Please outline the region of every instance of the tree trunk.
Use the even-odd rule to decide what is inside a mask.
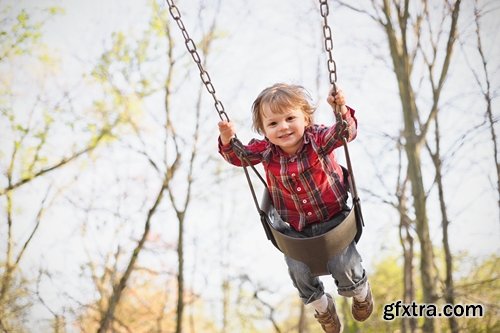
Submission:
[[[433,245],[430,237],[426,206],[426,201],[424,188],[422,178],[421,168],[420,151],[415,144],[411,143],[405,146],[408,159],[410,180],[412,185],[412,193],[414,204],[416,219],[416,229],[420,244],[420,266],[421,280],[423,291],[423,302],[429,304],[434,303],[437,299],[435,288],[435,277],[434,266]],[[435,331],[433,318],[424,318],[423,331],[430,333]]]
[[[481,88],[486,104],[486,116],[490,133],[493,149],[493,154],[496,172],[497,193],[498,197],[497,201],[499,217],[500,217],[500,169],[499,152],[497,135],[494,127],[496,122],[493,113],[492,106],[494,93],[492,90],[492,82],[490,76],[490,71],[488,67],[488,60],[484,50],[481,35],[481,24],[480,26],[481,13],[476,0],[475,7],[475,19],[477,42],[477,48],[481,59],[483,75],[484,75],[484,84],[482,83],[479,75],[473,71],[477,83]]]
[[[184,309],[184,246],[184,217],[178,217],[179,224],[179,230],[177,251],[178,255],[178,263],[177,286],[177,302],[176,311],[177,315],[176,320],[176,333],[182,333],[182,320]]]
[[[108,300],[107,308],[102,316],[97,333],[106,333],[108,330],[114,319],[114,315],[124,290],[126,287],[131,274],[135,268],[135,264],[138,259],[138,257],[143,248],[149,234],[152,216],[155,214],[157,208],[161,201],[168,181],[165,181],[157,196],[154,204],[149,211],[144,227],[144,231],[133,252],[130,258],[126,269],[119,281],[119,283],[113,286],[113,290],[111,295]]]
[[[420,245],[420,265],[421,280],[423,291],[423,302],[430,304],[436,301],[435,281],[433,247],[429,232],[428,220],[426,208],[426,202],[425,191],[423,183],[421,167],[420,147],[421,143],[415,127],[418,122],[417,115],[418,113],[413,92],[411,87],[410,70],[410,61],[405,50],[400,54],[400,43],[398,43],[395,33],[390,24],[386,24],[386,29],[389,39],[389,43],[395,72],[398,82],[403,114],[404,124],[404,148],[408,162],[408,173],[416,219],[416,230]],[[435,331],[432,318],[425,318],[423,328],[424,332],[430,333]]]
[[[437,183],[440,207],[442,218],[442,231],[443,247],[445,255],[445,286],[444,297],[447,304],[455,304],[455,295],[453,279],[453,260],[449,243],[449,235],[448,231],[449,223],[444,195],[444,190],[442,174],[440,148],[440,142],[439,119],[440,118],[436,117],[435,131],[436,151],[432,156],[436,171],[436,183]],[[448,318],[450,328],[452,333],[459,333],[460,331],[458,323],[455,317],[452,316]]]
[[[298,327],[298,333],[306,333],[308,332],[307,327],[307,323],[306,308],[302,301],[301,300],[300,305]]]
[[[403,282],[404,290],[403,299],[405,304],[409,304],[415,300],[414,269],[413,261],[414,257],[414,239],[411,233],[412,223],[407,214],[406,202],[405,185],[400,191],[399,200],[400,228],[400,239],[403,250],[403,261],[404,259],[403,268]],[[403,317],[401,321],[402,333],[412,332],[411,333],[416,332],[417,325],[416,318],[410,317],[411,318]]]
[[[193,174],[194,170],[195,160],[198,154],[198,147],[200,136],[201,115],[202,107],[202,94],[204,86],[210,93],[211,91],[203,78],[208,73],[203,70],[206,66],[206,58],[210,51],[211,45],[215,38],[215,34],[217,13],[213,18],[208,31],[205,35],[200,46],[201,53],[206,56],[200,63],[196,63],[200,72],[202,78],[198,91],[195,109],[195,126],[193,136],[193,141],[188,166],[188,171],[186,179],[187,185],[187,190],[184,196],[184,203],[181,209],[177,208],[176,197],[170,187],[168,189],[171,203],[173,205],[177,215],[179,230],[177,251],[178,255],[178,274],[177,278],[178,288],[177,292],[178,296],[177,304],[176,333],[183,333],[182,320],[184,308],[184,235],[185,215],[192,197]],[[174,60],[172,52],[173,46],[173,41],[170,35],[169,25],[167,23],[167,33],[169,44],[169,59],[172,65]],[[173,133],[176,133],[167,113],[168,124]],[[170,89],[170,78],[167,78],[167,98],[169,96],[168,89]],[[193,55],[186,40],[185,41],[189,52]],[[218,12],[220,5],[220,1],[218,1],[216,7]],[[202,58],[199,55],[195,49],[198,58]],[[184,38],[186,38],[185,31],[183,33]],[[202,9],[200,7],[200,16]],[[174,134],[174,140],[176,139]]]

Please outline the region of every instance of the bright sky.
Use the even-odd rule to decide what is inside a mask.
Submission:
[[[231,118],[238,122],[239,137],[245,142],[254,135],[250,130],[250,106],[254,98],[264,87],[279,81],[298,83],[308,88],[320,105],[317,120],[323,122],[331,121],[324,101],[328,87],[325,55],[321,38],[321,21],[318,13],[312,10],[316,1],[291,0],[257,1],[223,1],[219,23],[221,38],[214,45],[208,68],[217,92]],[[375,47],[384,44],[380,29],[362,17],[351,12],[332,10],[330,21],[334,34],[334,53],[337,63],[340,83],[350,104],[356,109],[360,125],[359,137],[351,146],[353,161],[367,225],[359,248],[369,269],[380,257],[400,253],[397,229],[398,219],[394,211],[369,196],[364,189],[380,193],[391,192],[392,187],[385,191],[377,180],[373,160],[381,171],[393,172],[395,154],[386,154],[394,146],[380,137],[384,134],[396,136],[400,128],[400,104],[392,75],[377,57],[385,54]],[[62,71],[69,82],[76,80],[84,68],[99,55],[112,32],[120,30],[135,38],[147,22],[150,11],[147,1],[127,0],[41,1],[1,1],[19,8],[41,8],[55,4],[65,8],[65,15],[59,16],[47,25],[45,40],[63,61]],[[205,273],[212,274],[211,267],[202,266],[203,252],[211,245],[217,244],[218,236],[213,232],[222,224],[241,224],[244,231],[231,227],[238,245],[231,250],[230,262],[255,277],[274,285],[285,284],[284,291],[291,290],[282,256],[265,240],[241,172],[241,177],[217,192],[229,202],[235,194],[241,202],[234,207],[211,201],[209,207],[202,201],[195,202],[192,223],[187,225],[188,245],[199,239],[205,240],[197,251],[200,275],[194,278],[194,287],[219,287],[202,280]],[[446,195],[450,203],[451,243],[454,252],[465,251],[480,257],[499,252],[500,234],[494,187],[494,171],[488,135],[481,135],[457,157],[456,167],[446,166],[450,172],[445,182],[451,190]],[[445,93],[444,102],[456,107],[455,111],[446,111],[441,130],[454,134],[443,140],[448,146],[483,115],[481,99],[474,87],[464,90],[463,81],[471,81],[470,73],[460,57],[461,67],[452,69],[451,78],[446,84],[455,87]],[[201,35],[195,28],[198,17],[195,8],[201,1],[185,0],[178,3],[188,30],[194,39]],[[437,199],[433,193],[428,200],[433,240],[437,246],[441,240]],[[76,230],[65,221],[53,221],[57,228],[42,230],[42,236],[51,237],[57,229],[56,239],[61,240]],[[54,250],[45,259],[54,261],[46,265],[62,268],[70,259],[61,252],[65,248],[51,240]],[[492,54],[499,54],[498,29],[487,35]],[[188,252],[187,265],[191,267],[195,253]],[[320,69],[320,90],[317,89],[316,76],[318,65]],[[209,19],[214,7],[209,7],[203,17]],[[228,221],[213,220],[220,219],[219,210],[224,212]],[[213,113],[214,139],[218,117]],[[75,246],[71,253],[83,254],[82,249]],[[425,184],[430,184],[431,178],[426,174]],[[211,100],[207,98],[207,109],[212,107]],[[174,35],[177,39],[181,34],[175,29]],[[71,211],[59,216],[63,220]],[[500,57],[490,58],[498,63]],[[33,263],[40,258],[34,255]]]

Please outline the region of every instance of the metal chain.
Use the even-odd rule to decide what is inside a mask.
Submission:
[[[327,65],[329,73],[329,80],[332,85],[334,95],[336,94],[337,88],[336,84],[337,78],[336,63],[333,57],[333,41],[331,28],[328,24],[328,20],[329,8],[327,0],[319,0],[320,4],[320,12],[323,19],[323,30],[324,42],[325,50],[327,51],[328,57]]]
[[[202,64],[201,59],[194,42],[189,35],[181,18],[181,14],[177,6],[175,5],[173,0],[165,0],[169,8],[169,11],[172,17],[180,29],[184,38],[186,47],[199,69],[201,79],[207,90],[211,95],[215,102],[215,108],[221,120],[230,121],[229,117],[225,111],[222,102],[215,96],[215,89],[211,81],[210,75],[204,68]],[[254,172],[265,186],[268,185],[262,176],[255,167],[255,166],[251,164],[247,157],[247,153],[239,139],[235,135],[231,142],[232,145],[240,159],[245,163],[243,165],[246,175],[247,173],[247,166],[250,166]],[[257,207],[259,207],[252,184],[247,175],[247,179],[253,195]]]
[[[331,29],[328,23],[329,8],[327,0],[319,0],[320,4],[320,12],[323,19],[323,26],[324,46],[328,56],[327,65],[329,73],[329,80],[332,86],[332,95],[335,96],[337,92],[337,72],[336,63],[333,57],[333,37]],[[334,111],[337,122],[339,123],[338,130],[335,136],[339,139],[346,139],[348,136],[348,125],[345,119],[341,115],[340,111],[337,107]]]
[[[349,175],[349,185],[352,197],[353,197],[353,207],[355,210],[356,220],[358,231],[355,237],[355,241],[358,242],[361,235],[364,222],[361,211],[360,200],[358,196],[352,165],[348,148],[347,140],[349,135],[348,125],[346,120],[340,115],[340,111],[336,109],[335,116],[338,122],[340,121],[336,135],[338,139],[342,139]],[[336,83],[337,79],[336,64],[333,58],[333,41],[331,29],[329,27],[327,18],[329,13],[329,9],[327,0],[319,0],[320,4],[320,11],[323,18],[323,32],[325,43],[325,49],[328,54],[328,62],[329,80],[332,85],[333,95],[337,94],[337,87]]]
[[[180,29],[185,42],[186,48],[191,55],[199,70],[201,80],[212,97],[214,101],[215,108],[221,120],[229,121],[229,117],[225,111],[223,103],[217,98],[215,89],[211,81],[211,77],[202,64],[201,58],[197,50],[196,45],[186,29],[179,10],[173,0],[165,0],[168,6],[170,14]],[[323,18],[323,27],[324,45],[328,55],[327,65],[329,73],[329,80],[332,85],[333,95],[335,95],[337,90],[336,82],[337,78],[336,63],[333,57],[333,41],[331,28],[329,27],[328,22],[329,8],[327,0],[320,0],[320,11]],[[339,132],[341,133],[345,133],[345,127]]]
[[[186,47],[198,67],[200,73],[200,77],[207,90],[211,95],[214,101],[215,108],[221,120],[229,121],[229,118],[227,114],[221,101],[217,98],[215,93],[215,89],[211,81],[209,73],[204,69],[201,59],[194,42],[189,35],[181,18],[181,14],[177,6],[175,5],[173,0],[165,0],[168,6],[170,14],[180,29],[184,38]]]
[[[223,103],[216,97],[215,90],[209,74],[202,65],[201,58],[194,42],[187,31],[181,17],[181,13],[173,0],[165,0],[168,6],[170,14],[175,21],[181,31],[184,38],[186,47],[198,67],[200,73],[200,77],[207,90],[211,95],[214,101],[215,108],[221,120],[229,121],[229,117],[225,111]],[[332,85],[334,95],[337,89],[336,84],[337,78],[336,63],[333,57],[333,41],[331,29],[328,24],[328,20],[329,8],[327,0],[320,0],[320,11],[323,18],[323,25],[324,45],[328,55],[327,66],[329,73],[329,80]]]

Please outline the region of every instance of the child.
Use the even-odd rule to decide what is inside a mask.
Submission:
[[[251,164],[263,163],[269,190],[274,205],[283,220],[289,223],[291,227],[285,233],[295,237],[310,237],[322,234],[338,225],[344,218],[349,209],[346,204],[348,184],[344,180],[343,170],[336,160],[334,149],[342,145],[342,141],[337,138],[340,127],[336,124],[330,127],[313,123],[314,108],[309,95],[303,87],[295,85],[277,84],[263,90],[253,104],[253,128],[260,134],[266,136],[264,140],[253,139],[245,147]],[[336,283],[339,295],[353,297],[352,314],[357,321],[364,321],[369,317],[373,309],[372,294],[354,241],[338,255],[329,260],[328,267]],[[285,256],[290,276],[304,304],[310,304],[316,311],[315,316],[325,332],[340,332],[341,327],[332,296],[324,292],[323,284],[318,277],[313,277],[307,265],[289,257]],[[234,123],[222,121],[218,124],[220,133],[219,142],[219,153],[230,163],[237,166],[242,164],[229,142],[235,135]],[[343,92],[339,89],[334,97],[329,93],[327,100],[332,107],[339,106],[342,118],[347,121],[348,142],[356,137],[357,120],[354,116],[354,110],[346,106]]]

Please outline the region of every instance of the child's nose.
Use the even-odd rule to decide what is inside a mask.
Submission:
[[[286,122],[280,122],[280,129],[287,129],[288,127],[288,123]]]

